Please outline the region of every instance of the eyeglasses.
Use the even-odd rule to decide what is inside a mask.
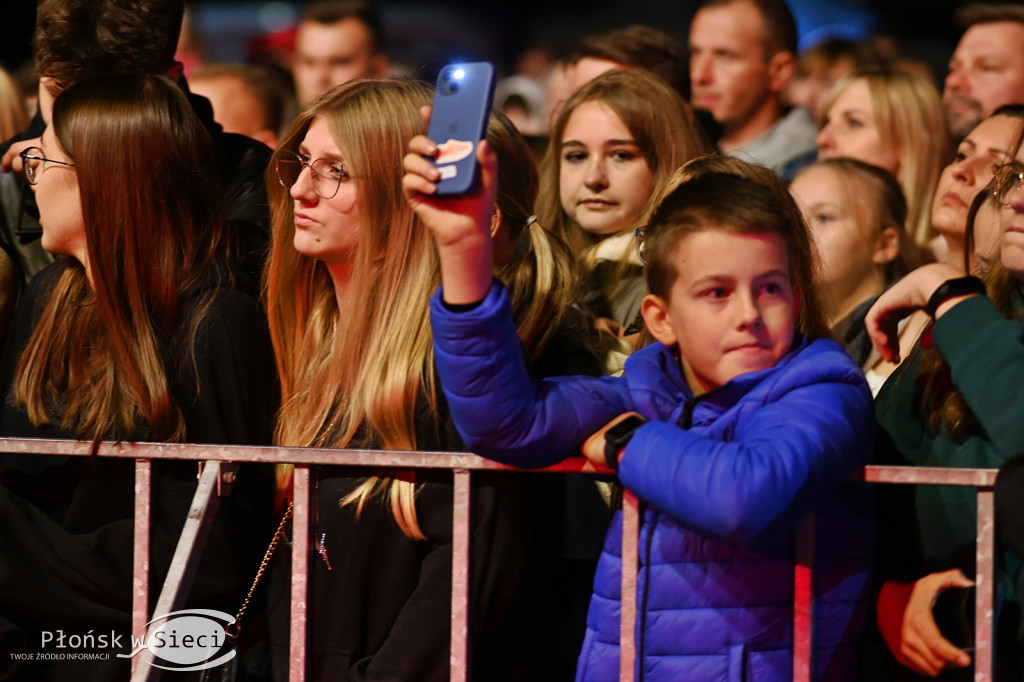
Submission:
[[[30,185],[34,185],[38,183],[38,178],[45,169],[45,163],[51,163],[60,165],[71,168],[76,167],[74,163],[49,159],[43,156],[43,152],[41,148],[33,146],[23,150],[19,155],[23,162],[25,176]]]
[[[1019,165],[1015,164],[1009,164],[998,169],[994,181],[995,185],[994,194],[998,202],[1004,206],[1010,206],[1012,201],[1015,197],[1019,199],[1024,196],[1016,193],[1024,188],[1024,173]]]
[[[310,160],[310,156],[283,149],[278,156],[275,167],[279,182],[284,187],[290,189],[297,181],[304,168],[309,168],[311,172],[314,191],[323,199],[332,199],[337,193],[342,181],[351,177],[343,165],[339,162],[323,158]]]
[[[634,230],[636,252],[641,265],[647,265],[647,261],[645,255],[645,238],[647,226],[641,226]]]

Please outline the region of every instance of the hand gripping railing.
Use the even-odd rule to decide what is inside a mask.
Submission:
[[[338,465],[373,468],[379,467],[449,469],[453,471],[453,536],[450,673],[452,682],[464,682],[468,679],[471,500],[472,476],[478,470],[518,470],[468,453],[386,451],[143,443],[101,444],[98,456],[136,459],[136,492],[132,632],[137,642],[145,637],[149,614],[149,523],[153,459],[186,459],[206,462],[194,499],[154,613],[163,615],[181,607],[191,585],[205,539],[221,497],[229,493],[239,463],[251,462],[295,464],[289,678],[293,682],[305,681],[307,577],[309,555],[310,465]],[[858,478],[869,483],[972,486],[978,489],[978,514],[975,682],[992,681],[992,613],[994,538],[993,492],[996,470],[868,466]],[[794,682],[811,682],[813,661],[813,548],[813,516],[802,524],[797,537],[797,566],[794,577]],[[620,681],[634,680],[637,557],[637,542],[640,516],[638,499],[627,490],[623,495],[622,602]],[[0,438],[0,454],[13,452],[46,455],[89,455],[90,444],[74,441]],[[571,458],[555,466],[531,471],[539,473],[603,473],[581,458]],[[133,658],[133,682],[159,680],[160,668],[141,664]]]

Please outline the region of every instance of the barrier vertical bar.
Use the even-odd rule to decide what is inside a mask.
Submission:
[[[309,525],[311,501],[310,470],[309,465],[295,465],[293,477],[292,560],[290,622],[290,639],[289,678],[290,682],[304,682],[306,667],[306,631],[309,558]]]
[[[452,511],[453,529],[451,605],[450,668],[450,682],[465,682],[469,677],[470,658],[469,653],[470,541],[472,502],[471,472],[466,469],[454,469],[453,474],[453,506]]]
[[[993,609],[995,533],[994,504],[994,491],[990,489],[978,489],[977,502],[976,581],[974,676],[975,682],[992,682],[993,652],[992,641],[994,632]]]
[[[146,635],[146,625],[148,621],[149,577],[150,526],[152,495],[152,462],[148,459],[137,459],[135,463],[135,504],[134,527],[133,559],[132,637],[136,641],[140,641]],[[137,656],[132,658],[131,670],[133,674],[140,660]]]
[[[635,494],[624,488],[622,507],[622,543],[620,649],[620,682],[633,682],[634,676],[636,653],[636,643],[635,628],[637,613],[637,595],[636,586],[638,570],[639,514],[639,501]]]
[[[811,682],[813,639],[814,559],[815,514],[811,513],[799,525],[796,532],[795,547],[794,596],[793,665],[793,682]]]
[[[222,485],[221,478],[224,471],[237,472],[238,464],[213,460],[204,464],[183,528],[176,545],[167,574],[154,609],[153,618],[160,618],[177,611],[183,606],[190,590],[221,499],[218,492]],[[162,675],[163,667],[155,663],[156,654],[150,648],[144,648],[138,657],[147,667],[138,669],[132,677],[132,682],[158,682]]]

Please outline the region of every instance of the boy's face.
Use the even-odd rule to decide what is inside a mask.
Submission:
[[[667,345],[678,343],[682,367],[688,384],[696,396],[715,389],[739,375],[773,366],[788,352],[793,340],[799,297],[791,285],[786,247],[782,237],[775,233],[735,233],[712,229],[697,232],[681,238],[672,257],[677,273],[668,302],[656,295],[647,295],[641,308],[648,328],[656,339]]]

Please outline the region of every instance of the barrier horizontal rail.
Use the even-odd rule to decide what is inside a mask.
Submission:
[[[201,461],[210,460],[244,462],[381,467],[523,471],[517,467],[506,465],[469,453],[434,451],[363,450],[327,448],[306,448],[275,446],[219,445],[170,443],[127,442],[123,443],[104,442],[99,445],[97,456],[106,457],[157,460],[177,459]],[[15,453],[49,455],[86,456],[91,453],[91,443],[56,439],[26,439],[0,438],[0,453]],[[528,471],[559,473],[610,473],[605,469],[599,469],[581,457],[568,459],[553,466]]]
[[[453,470],[453,572],[451,648],[451,682],[466,681],[469,640],[468,605],[469,583],[469,547],[472,474],[477,471],[524,471],[468,453],[312,448],[136,442],[132,443],[100,443],[96,456],[136,460],[136,504],[133,597],[133,635],[142,638],[148,620],[149,512],[151,504],[152,460],[184,460],[297,465],[294,480],[295,507],[293,521],[292,638],[289,668],[291,682],[305,681],[305,617],[307,586],[310,485],[309,467],[319,465],[440,469]],[[978,488],[977,595],[976,609],[975,682],[992,681],[992,602],[994,566],[994,469],[904,467],[869,465],[854,477],[871,484],[953,485]],[[24,439],[0,438],[0,454],[12,453],[73,456],[90,456],[91,443],[54,439]],[[811,603],[794,604],[794,681],[811,680]],[[623,607],[621,681],[633,679],[635,603]],[[635,557],[639,519],[639,501],[627,491],[623,499],[623,555]],[[598,475],[611,473],[578,456],[542,469],[529,469],[536,473],[577,473]],[[636,567],[623,569],[623,597],[635,593]],[[147,666],[138,668],[133,680],[157,680],[160,669]],[[812,567],[812,558],[804,556],[797,563]],[[797,600],[813,600],[813,595],[797,593]],[[224,484],[230,485],[229,475],[233,468],[226,468]],[[805,552],[810,553],[813,547],[806,544]]]

